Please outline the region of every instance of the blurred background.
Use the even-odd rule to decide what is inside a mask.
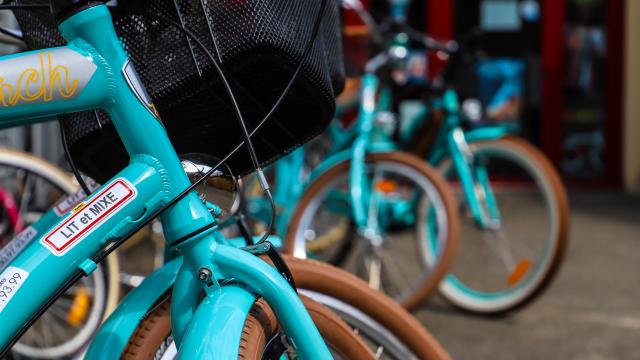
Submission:
[[[637,104],[632,97],[638,76],[636,69],[640,61],[637,18],[640,8],[638,1],[608,0],[427,0],[411,2],[410,21],[415,28],[423,29],[431,36],[443,39],[457,39],[470,48],[482,53],[482,59],[471,66],[458,66],[458,76],[465,79],[464,87],[470,92],[482,93],[481,97],[490,97],[495,76],[490,69],[508,60],[514,84],[521,89],[522,96],[517,106],[518,119],[524,131],[523,135],[541,148],[559,168],[570,187],[611,188],[633,191],[639,187],[640,164],[639,151],[635,139],[640,133]],[[358,68],[358,61],[366,60],[358,57],[358,36],[349,36],[346,44],[348,65]],[[429,74],[435,74],[447,63],[434,54],[428,61]],[[367,0],[375,13],[384,14],[386,1]],[[347,16],[346,27],[356,29],[359,19]]]
[[[572,214],[569,252],[558,277],[539,301],[509,317],[483,318],[458,312],[438,297],[416,314],[457,359],[640,359],[640,352],[635,345],[640,331],[640,292],[635,284],[640,284],[636,266],[640,260],[640,104],[636,96],[640,90],[640,0],[425,0],[412,2],[409,20],[413,26],[436,38],[457,40],[475,55],[468,63],[454,64],[440,54],[429,55],[422,63],[432,77],[446,67],[451,79],[470,96],[489,100],[508,81],[520,96],[495,109],[497,118],[519,123],[522,135],[540,148],[559,170],[568,189]],[[366,36],[358,37],[359,18],[347,15],[345,22],[354,35],[345,37],[348,67],[355,75],[365,59]],[[367,0],[373,13],[385,14],[387,1]]]
[[[434,299],[416,314],[456,358],[467,359],[640,359],[640,350],[635,346],[640,330],[640,281],[636,266],[640,261],[640,98],[640,16],[640,0],[414,0],[411,6],[409,21],[413,27],[439,39],[457,39],[473,54],[469,60],[454,64],[442,54],[412,54],[409,61],[417,74],[425,73],[433,77],[446,69],[450,80],[467,95],[488,102],[507,87],[517,94],[497,104],[485,103],[496,119],[517,123],[522,130],[521,134],[542,150],[559,170],[569,191],[572,214],[570,249],[559,277],[541,299],[518,313],[498,318],[474,317],[455,311],[441,299]],[[0,146],[23,149],[66,167],[56,123],[0,131]],[[369,40],[358,17],[353,14],[344,13],[345,52],[348,74],[357,76],[368,57]],[[363,0],[375,16],[383,17],[388,10],[386,0]],[[0,22],[5,26],[17,26],[10,13],[0,11]],[[0,54],[16,52],[18,45],[0,44]]]

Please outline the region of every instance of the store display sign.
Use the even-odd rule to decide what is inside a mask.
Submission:
[[[496,31],[505,32],[518,31],[522,28],[522,23],[519,12],[519,4],[517,0],[483,0],[481,4],[480,13],[480,25],[483,30],[488,31]]]

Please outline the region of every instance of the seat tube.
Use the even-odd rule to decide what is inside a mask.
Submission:
[[[480,197],[483,192],[483,188],[475,188],[482,185],[476,183],[475,175],[472,169],[474,160],[473,155],[464,137],[464,133],[462,129],[458,127],[447,133],[447,147],[459,180],[462,186],[463,192],[472,215],[477,224],[482,227],[486,226]]]
[[[368,73],[363,77],[361,94],[362,100],[359,112],[358,124],[359,134],[353,144],[350,174],[350,193],[352,204],[354,219],[359,228],[364,228],[367,224],[367,213],[366,206],[369,201],[370,192],[368,186],[368,180],[365,172],[366,168],[366,152],[369,142],[369,137],[373,128],[376,112],[376,96],[378,85],[378,77],[372,73]]]

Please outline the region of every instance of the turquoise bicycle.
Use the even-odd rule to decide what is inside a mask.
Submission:
[[[172,24],[186,43],[198,43],[198,38],[186,27],[181,14],[194,14],[188,4],[173,9],[179,20],[151,12],[144,6],[115,20],[119,31],[129,31],[127,36],[118,39],[108,8],[100,1],[52,0],[45,8],[51,7],[67,45],[0,57],[0,126],[4,128],[44,121],[54,115],[99,108],[107,113],[130,158],[129,164],[94,192],[89,191],[73,165],[78,180],[91,195],[73,208],[57,215],[52,209],[31,226],[32,240],[0,272],[0,318],[5,325],[0,335],[3,356],[47,307],[78,280],[93,273],[100,262],[131,235],[159,215],[170,252],[167,264],[146,279],[138,288],[131,292],[100,330],[86,354],[89,359],[171,357],[169,339],[180,358],[278,358],[283,354],[296,354],[301,358],[332,358],[332,354],[348,358],[372,358],[373,354],[353,332],[345,330],[340,320],[309,300],[301,301],[288,272],[267,241],[242,249],[233,246],[216,232],[221,209],[215,204],[207,203],[193,190],[204,183],[224,189],[216,172],[221,162],[213,161],[209,170],[191,184],[164,128],[171,126],[171,120],[162,123],[123,47],[124,42],[130,52],[134,51],[131,36],[143,34],[145,25],[159,31],[162,20]],[[169,333],[161,342],[142,347],[143,339],[152,339],[148,332],[167,323],[139,324],[162,308],[171,313]],[[254,153],[251,136],[261,127],[260,123],[250,133],[245,126],[242,139],[231,153],[235,154],[245,142]],[[38,3],[12,4],[0,8],[23,11],[43,7]],[[312,30],[317,34],[327,2],[314,3],[318,14]],[[224,80],[224,73],[213,55],[206,52],[215,72]],[[201,2],[205,16],[219,13],[220,9]],[[246,15],[240,3],[228,2],[227,6]],[[307,39],[309,45],[298,56],[305,59],[315,41]],[[272,267],[255,255],[270,256],[276,267]],[[223,81],[230,99],[235,100],[229,82]],[[128,20],[135,20],[138,27],[121,26]],[[246,125],[238,110],[238,125]],[[317,322],[322,335],[311,317],[323,319]],[[300,73],[301,65],[296,65],[294,74]],[[294,75],[286,89],[297,79]]]
[[[292,216],[288,218],[284,251],[299,257],[310,257],[326,261],[342,262],[343,266],[367,280],[372,287],[382,290],[408,308],[416,308],[435,290],[454,257],[458,240],[458,221],[453,200],[444,180],[421,159],[399,151],[388,132],[389,118],[381,116],[389,98],[379,93],[379,79],[376,74],[394,59],[386,50],[368,62],[367,72],[362,81],[361,96],[357,121],[346,134],[350,134],[343,143],[333,144],[337,149],[341,144],[344,148],[322,161],[309,175],[310,182],[291,212]],[[439,243],[435,257],[425,246],[431,242]]]
[[[539,297],[556,276],[568,245],[570,215],[566,192],[558,172],[543,153],[518,135],[519,127],[515,121],[504,121],[505,114],[518,117],[516,109],[522,97],[522,64],[517,61],[505,59],[493,62],[463,63],[468,67],[488,76],[487,72],[494,72],[493,77],[501,80],[493,96],[482,94],[489,99],[483,103],[473,98],[461,101],[455,87],[432,84],[426,91],[418,111],[405,117],[413,133],[400,139],[401,147],[423,157],[446,177],[456,193],[462,222],[460,249],[449,274],[440,285],[440,293],[454,306],[473,313],[489,315],[502,314],[522,307]],[[476,59],[459,51],[451,55],[469,59]],[[436,255],[438,244],[432,242],[429,247]],[[409,30],[413,37],[420,41],[418,34]],[[452,67],[446,71],[453,72],[458,68]]]
[[[481,314],[500,314],[516,309],[532,301],[550,284],[561,264],[568,240],[569,213],[566,192],[558,174],[548,159],[540,151],[524,140],[516,137],[517,128],[509,124],[491,122],[474,99],[461,104],[454,88],[431,86],[417,111],[403,119],[401,130],[396,132],[397,146],[420,156],[443,173],[457,195],[462,222],[460,247],[451,272],[440,285],[440,293],[454,305],[464,310]],[[410,53],[412,43],[430,47],[438,42],[408,27],[403,17],[408,1],[391,1],[393,18],[384,27],[392,31],[386,35],[377,33],[380,29],[370,20],[366,21],[377,38],[386,39],[390,44],[389,56],[396,58],[391,71],[406,71],[406,55]],[[388,113],[387,117],[396,118],[394,109],[402,107],[392,101],[393,87],[392,83],[382,89],[380,103],[387,103],[380,111]],[[437,257],[439,244],[429,238],[424,262]],[[515,87],[508,81],[506,86],[497,91],[501,98],[508,100]],[[444,43],[439,50],[443,53],[456,56],[456,45]],[[363,18],[370,19],[356,0],[355,5],[364,14]],[[484,126],[477,126],[477,122],[485,122]]]
[[[441,124],[439,129],[434,129],[434,138],[427,151],[417,150],[443,173],[457,193],[463,227],[459,253],[450,273],[440,285],[440,293],[454,305],[464,310],[480,314],[500,314],[520,308],[535,299],[550,283],[557,273],[567,247],[569,224],[569,211],[566,192],[557,172],[545,155],[525,140],[516,136],[514,126],[498,124],[463,130],[465,119],[459,108],[457,94],[452,90],[446,90],[430,104],[434,119]],[[430,248],[435,250],[438,245],[432,242]]]

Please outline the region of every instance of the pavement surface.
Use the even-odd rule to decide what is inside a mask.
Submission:
[[[536,301],[527,307],[507,316],[492,318],[478,317],[458,312],[437,296],[414,314],[422,321],[450,352],[455,359],[568,359],[594,360],[607,359],[640,359],[640,197],[626,194],[594,191],[570,193],[572,217],[569,250],[558,276],[545,293]]]

